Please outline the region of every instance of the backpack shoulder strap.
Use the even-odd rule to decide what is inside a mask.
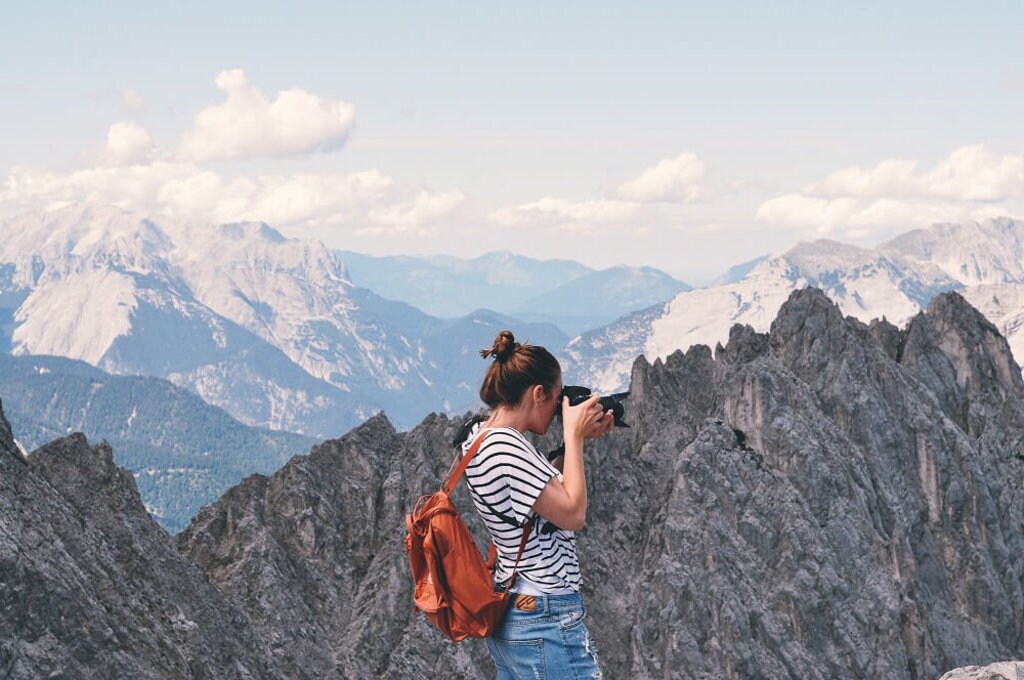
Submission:
[[[487,435],[492,430],[489,428],[484,428],[481,432],[453,471],[448,477],[442,486],[445,493],[450,494],[470,463],[482,444]],[[456,450],[456,458],[460,454]]]
[[[511,575],[504,589],[504,593],[507,594],[515,583],[518,567],[530,535],[535,523],[535,518],[531,518],[524,527],[520,544]],[[492,541],[492,549],[494,549],[494,545]]]

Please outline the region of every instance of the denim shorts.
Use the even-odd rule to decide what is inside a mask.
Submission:
[[[595,648],[585,623],[586,611],[580,593],[545,596],[519,596],[523,600],[518,607],[514,592],[502,625],[485,640],[497,668],[497,680],[555,680],[568,679],[589,680],[602,678]]]

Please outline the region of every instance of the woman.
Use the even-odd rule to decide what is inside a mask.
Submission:
[[[572,408],[566,398],[558,403],[563,381],[558,361],[543,347],[517,343],[511,331],[501,331],[491,348],[480,351],[484,358],[494,358],[481,386],[480,397],[493,410],[489,419],[478,426],[462,446],[464,454],[479,436],[486,437],[465,472],[473,500],[497,548],[496,585],[503,588],[511,577],[526,523],[535,518],[511,588],[512,598],[502,626],[486,641],[498,670],[498,680],[521,678],[599,678],[600,674],[596,652],[584,622],[585,612],[580,592],[581,580],[574,533],[585,525],[587,495],[583,456],[583,440],[597,438],[614,428],[612,412],[604,413],[596,395]],[[524,433],[545,434],[558,408],[562,408],[565,453],[551,463],[525,438]]]

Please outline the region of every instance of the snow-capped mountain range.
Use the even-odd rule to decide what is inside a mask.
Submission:
[[[111,373],[162,377],[190,390],[245,423],[322,437],[339,435],[380,409],[400,427],[410,427],[432,410],[456,413],[478,407],[477,388],[485,367],[477,353],[502,328],[514,328],[517,337],[550,347],[563,361],[567,382],[591,385],[606,393],[627,388],[631,365],[639,354],[652,361],[696,344],[717,345],[737,322],[764,332],[792,290],[809,286],[821,288],[850,316],[903,324],[943,291],[957,290],[1007,336],[1018,359],[1024,355],[1024,227],[1010,218],[935,227],[906,233],[872,250],[824,240],[801,244],[783,253],[735,268],[720,284],[686,292],[571,340],[560,328],[482,309],[460,318],[439,319],[355,285],[338,253],[315,241],[286,238],[264,223],[213,225],[135,214],[110,206],[75,205],[56,211],[24,215],[0,222],[0,347],[14,354],[54,355],[83,360]],[[597,273],[613,282],[617,294],[663,290],[664,280],[643,270],[612,270]],[[602,290],[597,279],[582,269],[575,273],[588,289]],[[568,313],[557,306],[536,313]]]
[[[15,354],[56,355],[85,361],[111,373],[159,376],[190,389],[244,422],[319,436],[337,436],[382,408],[398,424],[411,426],[431,410],[464,410],[476,405],[477,384],[484,367],[475,350],[490,343],[498,330],[516,322],[484,311],[458,320],[436,320],[405,304],[388,301],[352,284],[339,257],[318,242],[285,238],[264,223],[209,225],[138,215],[110,206],[77,205],[51,212],[24,215],[0,222],[0,308],[14,310],[10,322],[10,351]],[[558,348],[568,338],[550,325],[520,325],[523,334]]]
[[[812,286],[822,289],[846,314],[866,322],[879,317],[901,327],[942,291],[956,290],[989,319],[1008,339],[1018,361],[1024,360],[1024,224],[1006,217],[979,222],[943,224],[908,232],[870,250],[826,240],[802,243],[783,253],[762,260],[739,280],[681,293],[668,303],[624,317],[611,325],[572,339],[565,352],[571,370],[604,392],[627,388],[632,362],[642,353],[649,362],[700,343],[713,348],[726,341],[733,324],[744,324],[764,333],[792,290]]]

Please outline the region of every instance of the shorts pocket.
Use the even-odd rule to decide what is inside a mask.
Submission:
[[[525,640],[503,640],[491,638],[485,638],[494,661],[499,670],[517,679],[530,680],[545,680],[544,643],[543,639]]]

